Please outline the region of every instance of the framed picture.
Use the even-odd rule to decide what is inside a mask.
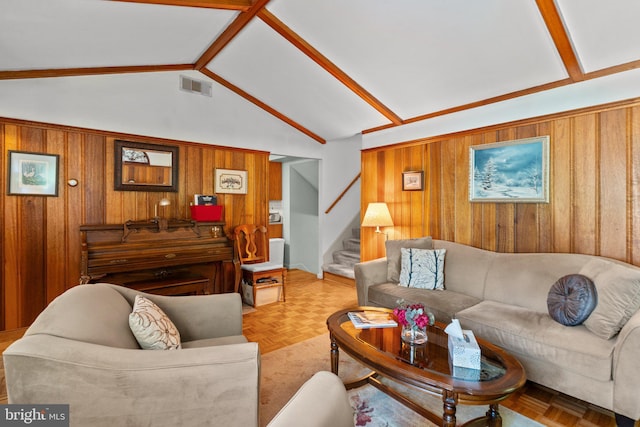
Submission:
[[[8,189],[7,194],[12,195],[25,195],[58,196],[58,175],[59,155],[14,151],[8,150]]]
[[[217,205],[217,196],[213,195],[194,194],[194,205]]]
[[[247,194],[247,171],[240,170],[220,169],[215,169],[215,193]]]
[[[470,184],[469,189],[471,202],[549,203],[549,136],[537,137],[511,141],[487,144],[470,147]]]
[[[424,175],[423,171],[410,171],[402,173],[402,191],[408,191],[423,190],[423,175]]]
[[[178,192],[178,163],[179,147],[115,140],[114,145],[114,189],[121,191]]]

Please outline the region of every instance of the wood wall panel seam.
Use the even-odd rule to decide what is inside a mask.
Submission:
[[[625,132],[626,138],[625,145],[627,149],[626,158],[627,180],[627,190],[626,199],[632,202],[633,198],[633,117],[633,111],[630,107],[626,112],[626,119],[627,127]],[[627,238],[626,242],[627,252],[627,259],[633,259],[633,204],[629,203],[627,207]]]

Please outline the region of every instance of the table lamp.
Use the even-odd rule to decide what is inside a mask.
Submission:
[[[361,225],[364,227],[376,227],[375,233],[381,233],[380,227],[390,226],[394,225],[388,208],[386,203],[382,202],[376,202],[372,203],[369,203],[364,217]]]

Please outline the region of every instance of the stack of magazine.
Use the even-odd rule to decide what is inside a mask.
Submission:
[[[349,312],[348,316],[356,329],[380,328],[397,327],[397,322],[392,318],[391,314],[382,312],[370,311],[361,311],[359,312]]]

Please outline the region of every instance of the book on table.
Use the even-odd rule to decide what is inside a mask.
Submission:
[[[370,311],[362,311],[360,312],[349,312],[348,316],[356,329],[379,328],[396,327],[397,323],[389,313]]]

